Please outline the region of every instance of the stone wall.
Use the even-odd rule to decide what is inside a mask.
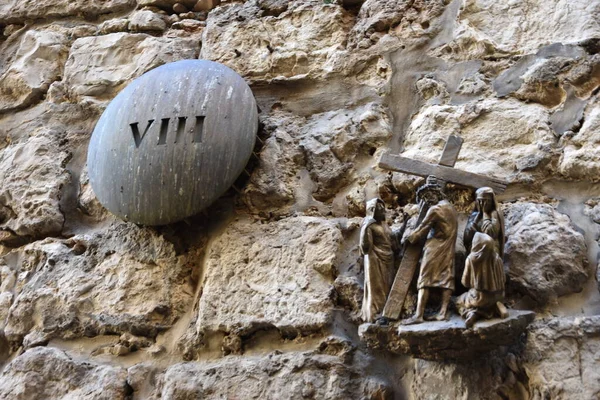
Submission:
[[[599,398],[600,298],[597,285],[600,221],[600,2],[593,0],[290,0],[227,1],[207,12],[194,1],[156,0],[7,0],[0,9],[0,399],[195,399],[199,398],[466,399],[590,399]],[[363,275],[356,242],[366,199],[380,195],[387,203],[390,222],[401,215],[400,206],[415,219],[414,188],[423,180],[377,168],[378,156],[388,150],[425,161],[437,161],[449,134],[459,134],[465,140],[456,168],[509,180],[508,190],[500,196],[507,222],[506,267],[508,306],[536,311],[538,317],[518,344],[468,363],[437,363],[370,351],[357,339]],[[232,189],[205,213],[176,224],[156,228],[140,227],[117,220],[98,203],[88,181],[85,158],[91,130],[109,101],[131,81],[150,69],[174,60],[200,58],[217,61],[234,69],[250,83],[260,108],[259,144],[247,170]],[[464,218],[474,195],[455,187],[449,192]]]

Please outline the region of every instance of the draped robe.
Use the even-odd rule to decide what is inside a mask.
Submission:
[[[361,312],[363,321],[368,322],[373,322],[378,314],[382,312],[384,307],[393,282],[394,268],[394,260],[393,237],[391,229],[384,223],[378,223],[375,219],[367,217],[364,221],[361,229],[360,246],[361,253],[364,254],[364,274],[365,272],[363,302]]]
[[[457,214],[453,206],[447,200],[443,200],[430,208],[422,222],[415,232],[417,236],[428,235],[425,243],[417,285],[418,289],[434,287],[432,288],[438,288],[454,290],[454,268],[455,246],[456,242],[458,225],[457,220]]]

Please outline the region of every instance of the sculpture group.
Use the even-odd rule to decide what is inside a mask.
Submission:
[[[417,324],[425,321],[425,311],[431,290],[438,291],[441,298],[440,310],[432,319],[440,321],[449,319],[449,307],[455,288],[455,255],[458,232],[458,214],[445,195],[445,183],[449,181],[469,186],[479,183],[491,183],[476,190],[474,208],[468,219],[463,237],[466,254],[465,268],[460,282],[468,290],[455,298],[456,309],[465,320],[467,328],[472,327],[477,320],[497,317],[505,318],[509,315],[503,303],[505,278],[502,259],[505,239],[504,219],[498,204],[493,186],[498,190],[504,190],[505,182],[453,169],[462,141],[458,136],[452,136],[448,141],[439,164],[434,165],[423,163],[397,156],[384,156],[379,165],[385,168],[420,175],[439,172],[445,179],[429,174],[426,183],[416,191],[420,210],[415,229],[405,235],[406,219],[401,229],[392,231],[385,221],[385,205],[381,199],[372,199],[367,204],[367,215],[362,224],[359,247],[364,257],[365,278],[362,317],[364,321],[385,324],[399,318],[413,277],[418,266],[417,303],[415,314],[402,322],[406,324]],[[403,258],[394,278],[395,259],[401,253]]]

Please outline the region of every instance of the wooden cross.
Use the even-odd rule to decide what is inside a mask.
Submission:
[[[508,183],[502,180],[464,171],[458,170],[453,168],[458,157],[463,141],[459,136],[450,135],[447,141],[438,165],[415,160],[400,156],[387,153],[383,154],[378,164],[380,168],[388,170],[406,173],[423,177],[433,176],[444,181],[475,188],[487,186],[492,188],[497,194],[504,191]],[[422,243],[407,243],[401,263],[398,270],[385,306],[382,315],[389,319],[398,319],[400,315],[407,293],[420,259],[422,248]],[[429,209],[425,203],[421,203],[417,224],[421,222]]]

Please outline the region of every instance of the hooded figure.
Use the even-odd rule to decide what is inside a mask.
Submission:
[[[484,186],[476,191],[477,202],[465,228],[464,241],[468,254],[461,283],[470,290],[458,298],[456,303],[460,314],[466,319],[466,325],[470,328],[478,319],[499,316],[505,318],[508,314],[506,307],[502,304],[506,280],[502,260],[505,238],[503,217],[499,209],[493,190]]]
[[[464,233],[464,243],[468,254],[471,250],[473,239],[476,232],[486,233],[495,240],[495,250],[502,259],[504,252],[505,236],[504,219],[502,214],[499,210],[499,206],[492,188],[486,187],[482,187],[476,191],[476,200],[474,209],[469,218]]]
[[[361,255],[364,255],[364,294],[361,313],[364,322],[373,322],[383,309],[393,282],[394,270],[394,259],[395,241],[392,231],[385,222],[385,204],[381,199],[375,198],[367,202],[367,214],[362,224],[360,235],[360,242],[359,247]]]
[[[466,287],[478,290],[479,291],[503,293],[506,280],[505,277],[502,260],[495,250],[495,242],[493,238],[486,234],[477,232],[473,239],[471,252],[466,260],[464,272],[462,278],[462,284]]]

